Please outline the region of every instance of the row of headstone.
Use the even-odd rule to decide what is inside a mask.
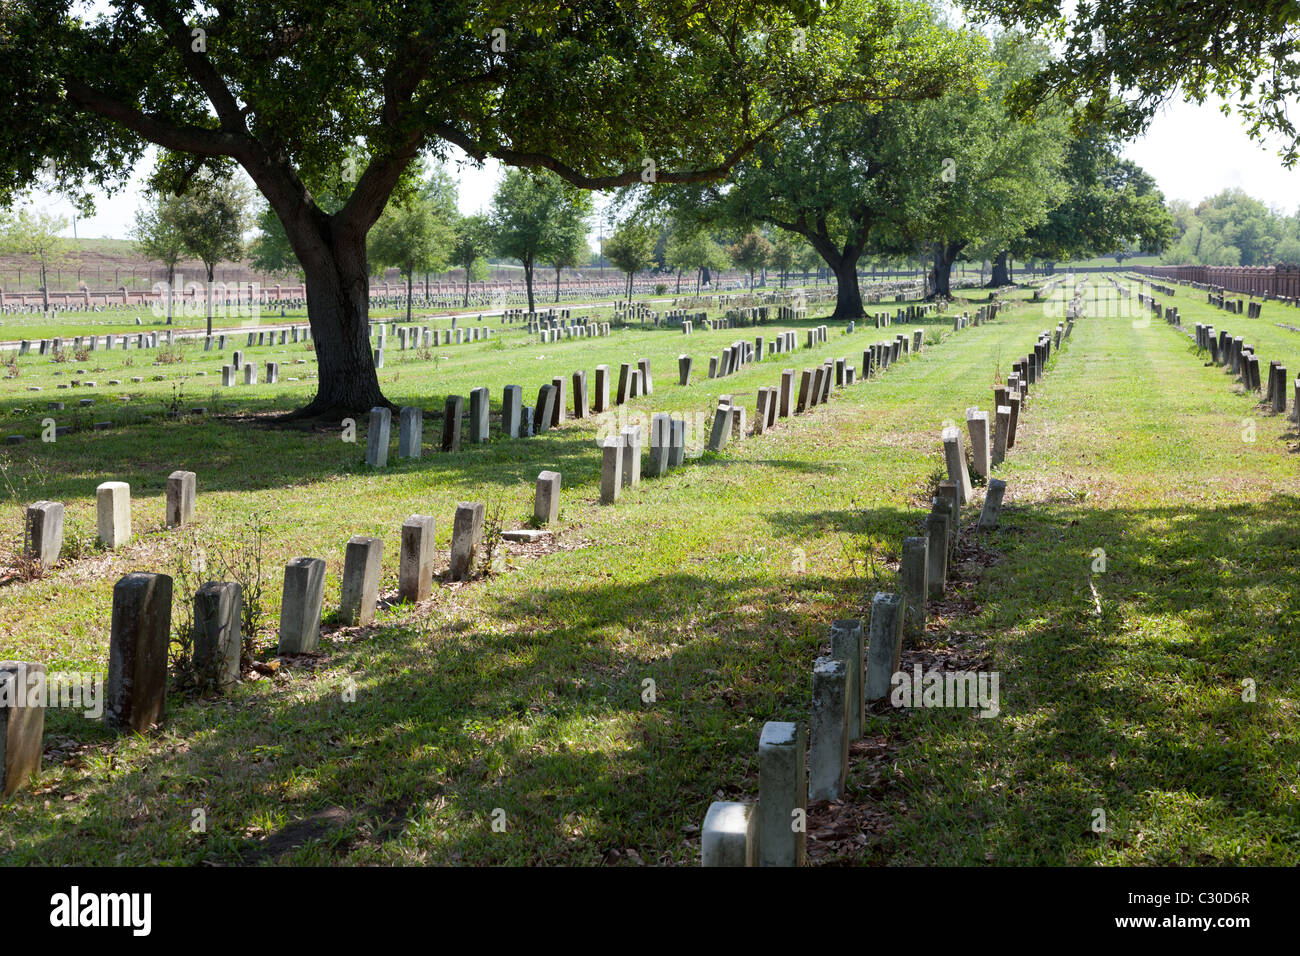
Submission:
[[[546,344],[564,339],[607,336],[611,334],[611,325],[607,322],[600,323],[592,322],[587,324],[565,326],[554,329],[542,328],[539,334],[541,343]]]
[[[104,349],[110,351],[119,347],[125,351],[133,347],[139,350],[175,346],[181,340],[203,338],[205,351],[211,351],[215,341],[222,352],[226,347],[228,334],[209,335],[199,332],[178,332],[170,329],[163,332],[140,333],[133,336],[119,333],[103,335]],[[278,334],[279,344],[311,340],[310,328],[306,326],[293,326],[286,328],[248,332],[247,347],[274,344]],[[70,344],[74,352],[99,350],[100,335],[75,336]],[[61,337],[36,341],[38,355],[55,355],[62,351],[65,343]],[[34,340],[20,340],[17,352],[19,356],[30,354]]]
[[[1207,304],[1213,305],[1222,310],[1236,314],[1242,314],[1245,310],[1246,302],[1239,297],[1234,299],[1226,298],[1224,292],[1219,291],[1217,295],[1214,291],[1207,294]],[[1261,313],[1261,304],[1251,300],[1249,318],[1259,318]],[[1165,294],[1173,295],[1172,291]]]
[[[479,327],[435,329],[426,327],[397,326],[396,333],[399,350],[408,350],[477,342],[490,340],[493,331],[487,327]],[[382,367],[383,356],[387,345],[387,332],[381,325],[374,336],[374,350],[376,367]]]
[[[600,503],[607,506],[616,503],[623,489],[638,485],[643,475],[650,478],[661,477],[671,470],[685,464],[686,423],[684,419],[673,418],[666,413],[656,413],[651,419],[649,456],[643,465],[642,449],[645,437],[640,425],[631,425],[624,428],[620,434],[606,437],[601,444],[602,457],[600,491]]]
[[[755,346],[747,341],[740,340],[727,347],[717,357],[710,357],[708,377],[711,379],[724,377],[733,374],[754,361]]]
[[[173,579],[163,573],[130,573],[114,586],[104,721],[110,730],[143,733],[164,719],[173,591]],[[44,674],[44,664],[29,662],[3,662],[0,671],[0,693],[0,741],[5,759],[0,759],[0,791],[6,797],[29,782],[39,772],[45,709],[27,699],[29,675]],[[218,690],[238,680],[242,644],[241,613],[243,597],[239,583],[208,581],[194,594],[193,643],[195,671]],[[327,562],[320,558],[297,557],[285,565],[277,652],[282,655],[318,652]],[[339,620],[346,625],[365,626],[375,621],[384,541],[376,536],[353,536],[346,545],[339,603]],[[415,514],[402,524],[399,576],[399,597],[416,602],[428,599],[433,587],[434,518]],[[476,573],[483,536],[484,504],[459,503],[454,517],[448,581],[467,581]],[[28,527],[42,562],[57,561],[57,539],[61,536],[62,504],[43,502],[28,508]],[[540,520],[553,521],[558,513],[559,474],[545,471],[539,476],[536,509]],[[169,478],[168,524],[173,518],[173,483],[182,489],[174,507],[193,513],[193,474],[178,471]],[[123,499],[115,482],[100,486],[100,500],[113,496],[116,522],[121,519],[120,503],[126,502],[125,519],[129,530],[129,493]],[[16,687],[23,687],[22,705],[14,705]]]
[[[26,559],[48,568],[57,562],[62,551],[65,507],[62,502],[39,501],[25,507],[23,553]],[[128,544],[132,536],[132,506],[129,483],[111,481],[98,484],[96,491],[96,519],[98,540],[106,549],[115,550]],[[196,473],[177,470],[168,476],[165,497],[165,527],[181,527],[192,521],[196,499]]]
[[[235,352],[236,360],[242,364],[242,380],[245,385],[252,385],[258,383],[257,367],[251,362],[243,362],[239,352]],[[239,379],[238,372],[241,366],[233,362],[222,366],[222,387],[229,387],[236,385]],[[278,384],[279,376],[279,363],[267,361],[265,368],[265,384]]]
[[[707,312],[697,311],[691,311],[684,309],[671,309],[663,313],[663,324],[667,326],[680,326],[684,334],[690,334],[696,322],[702,323],[707,321]]]
[[[564,377],[557,377],[540,387],[536,404],[532,407],[522,405],[522,387],[515,385],[504,386],[500,426],[508,438],[528,438],[563,424],[567,415]],[[486,443],[490,438],[490,398],[486,386],[471,390],[468,406],[468,428],[463,422],[466,404],[462,395],[447,396],[440,447],[443,452],[460,452],[463,434],[467,432],[469,443]],[[610,409],[610,370],[608,364],[596,367],[594,395],[589,406],[586,370],[575,371],[572,376],[573,416],[580,420],[592,413],[602,413]],[[391,409],[376,406],[371,411],[367,440],[366,463],[372,468],[386,467],[391,439]],[[625,362],[620,369],[615,404],[621,405],[634,398],[654,393],[649,359],[641,359],[634,365]],[[413,459],[422,457],[423,411],[416,407],[403,407],[399,414],[399,458]]]
[[[899,592],[876,592],[867,631],[858,618],[833,622],[829,633],[830,654],[813,662],[812,695],[808,728],[801,722],[767,722],[759,739],[757,804],[717,800],[707,810],[701,832],[701,861],[703,866],[801,866],[806,860],[806,818],[808,802],[843,800],[848,770],[850,745],[865,735],[867,704],[886,699],[905,644],[914,644],[924,629],[926,601],[943,598],[950,554],[956,543],[956,498],[942,489],[924,535],[904,539]]]
[[[837,801],[844,796],[850,744],[863,736],[867,704],[887,697],[905,645],[914,645],[925,631],[927,602],[942,599],[957,544],[960,509],[972,493],[959,431],[951,428],[943,436],[950,481],[941,482],[922,535],[903,540],[899,592],[876,592],[865,640],[861,620],[836,621],[830,629],[831,654],[813,662],[811,717],[807,729],[799,722],[767,722],[759,740],[759,793],[756,805],[735,801],[716,801],[707,809],[701,833],[701,861],[704,866],[801,866],[806,860],[806,827],[791,824],[806,817],[808,801]],[[968,412],[977,466],[987,478],[990,469],[987,414],[971,408]],[[1006,486],[1000,479],[990,478],[977,529],[995,528]],[[1043,354],[1041,336],[1034,355]],[[1018,373],[1014,373],[1010,384],[1018,385]]]
[[[1248,394],[1263,391],[1263,400],[1274,414],[1286,415],[1288,405],[1288,391],[1294,394],[1292,418],[1300,422],[1300,378],[1296,379],[1288,390],[1288,373],[1286,366],[1275,360],[1270,362],[1266,386],[1261,380],[1260,365],[1253,345],[1224,330],[1216,330],[1212,325],[1197,323],[1194,332],[1194,340],[1198,350],[1209,352],[1212,363],[1222,367],[1237,379]]]

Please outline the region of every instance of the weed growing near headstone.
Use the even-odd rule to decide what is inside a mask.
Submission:
[[[504,526],[504,506],[499,502],[488,502],[483,525],[483,534],[478,572],[482,576],[486,577],[505,570],[505,555],[500,549],[503,540],[501,536]]]

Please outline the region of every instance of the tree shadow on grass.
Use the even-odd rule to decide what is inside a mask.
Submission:
[[[386,860],[489,863],[600,863],[609,849],[635,848],[646,862],[691,863],[697,850],[687,838],[718,790],[734,796],[754,795],[752,759],[762,721],[806,717],[808,668],[824,647],[827,619],[849,599],[840,581],[739,573],[725,578],[678,572],[588,587],[563,581],[485,598],[486,616],[470,626],[431,629],[417,622],[380,628],[358,640],[326,639],[331,671],[311,677],[296,668],[280,689],[245,684],[231,699],[175,702],[154,753],[119,761],[126,771],[79,775],[73,785],[80,813],[77,823],[41,826],[43,794],[25,794],[9,808],[20,861],[60,862],[164,859],[187,863],[322,862]],[[52,712],[47,737],[104,742],[108,735],[66,712]],[[196,837],[188,827],[193,808],[205,807],[210,830]],[[354,703],[343,700],[345,673],[358,682]],[[811,620],[809,602],[819,593],[826,620]],[[505,833],[490,826],[497,808],[505,811]],[[644,697],[648,679],[658,688],[651,702]]]
[[[988,539],[1004,556],[990,571],[976,624],[993,637],[994,666],[1001,671],[1001,716],[988,721],[944,711],[911,711],[901,716],[903,791],[909,810],[892,849],[907,860],[932,863],[1295,863],[1300,852],[1297,798],[1288,784],[1300,762],[1294,713],[1282,704],[1300,690],[1300,646],[1294,639],[1300,615],[1300,499],[1276,494],[1260,504],[1194,509],[1167,508],[1091,510],[1063,505],[1007,510],[1003,528]],[[1242,680],[1256,681],[1260,704],[1242,701]],[[949,823],[942,845],[923,833],[940,820]],[[1109,830],[1100,836],[1091,829],[1096,809],[1105,811]],[[1095,548],[1105,549],[1106,571],[1092,572]],[[1096,615],[1089,574],[1104,611]]]

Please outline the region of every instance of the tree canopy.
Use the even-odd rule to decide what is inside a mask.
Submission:
[[[1179,93],[1200,104],[1215,95],[1234,102],[1256,137],[1270,130],[1284,137],[1283,156],[1289,166],[1300,157],[1300,136],[1287,109],[1300,91],[1300,59],[1294,55],[1300,36],[1300,4],[1287,0],[1167,0],[1134,4],[1128,0],[1090,0],[1084,4],[1062,0],[966,0],[965,6],[979,18],[1046,32],[1061,42],[1060,56],[1017,84],[1011,103],[1022,112],[1052,97],[1076,105],[1081,124],[1104,122],[1126,136],[1138,133],[1166,100]],[[1126,110],[1114,110],[1112,99],[1116,90],[1128,94]]]
[[[368,235],[368,253],[372,266],[379,268],[396,267],[407,281],[407,322],[411,321],[413,282],[415,272],[441,271],[449,265],[458,217],[456,184],[446,170],[439,166],[408,195],[394,197]]]
[[[49,159],[57,187],[89,206],[90,187],[119,188],[151,143],[195,161],[232,160],[245,170],[279,220],[306,279],[308,307],[318,354],[318,393],[307,414],[364,409],[384,402],[369,350],[366,237],[410,163],[423,152],[441,157],[454,145],[476,161],[494,157],[509,165],[549,169],[573,185],[594,190],[644,182],[698,182],[723,175],[785,121],[819,105],[921,94],[951,71],[944,50],[902,40],[894,26],[911,8],[904,0],[846,0],[826,5],[805,0],[700,0],[639,5],[580,0],[561,5],[470,0],[316,0],[233,0],[213,5],[184,0],[112,0],[92,14],[74,0],[0,4],[0,97],[9,107],[9,121],[0,126],[0,201],[28,186]],[[318,203],[317,184],[358,150],[362,155],[337,210]],[[704,102],[709,106],[707,122],[682,122]]]
[[[535,311],[534,271],[537,262],[554,261],[555,257],[576,259],[575,236],[585,235],[585,221],[591,210],[591,195],[567,183],[552,173],[512,169],[506,171],[493,197],[490,220],[496,251],[501,256],[517,259],[523,265],[529,311]]]
[[[180,199],[164,190],[155,190],[149,196],[147,202],[136,211],[132,235],[141,254],[164,265],[167,269],[167,323],[171,324],[173,317],[173,302],[176,265],[186,253],[185,238],[178,221],[180,210]]]

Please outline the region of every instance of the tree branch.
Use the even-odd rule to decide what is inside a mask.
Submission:
[[[146,113],[135,107],[101,92],[79,80],[69,78],[66,82],[66,98],[73,105],[119,123],[146,140],[168,149],[205,156],[227,156],[241,160],[246,155],[247,141],[227,132],[186,124],[175,124]]]

